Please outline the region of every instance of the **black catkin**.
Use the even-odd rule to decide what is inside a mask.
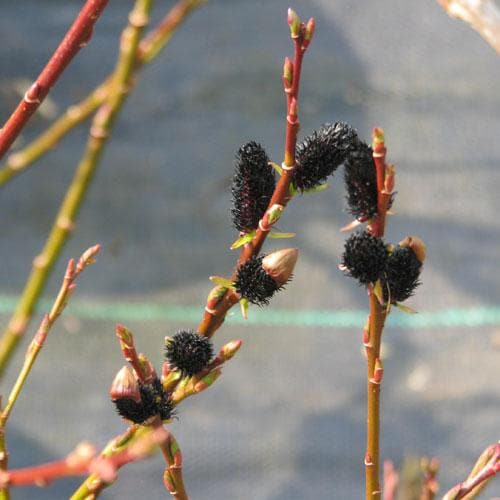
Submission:
[[[253,257],[244,264],[238,270],[237,277],[234,284],[236,290],[242,297],[247,299],[251,303],[261,306],[268,305],[273,294],[284,286],[280,285],[270,276],[266,272],[262,267],[262,261],[265,256],[263,255],[259,257]]]
[[[250,142],[240,147],[236,157],[235,170],[231,188],[233,206],[231,212],[233,224],[239,231],[246,232],[256,229],[270,202],[276,183],[273,169],[269,165],[269,160],[265,151],[259,143]]]
[[[337,122],[333,124],[326,124],[306,138],[297,148],[296,155],[296,166],[293,172],[293,184],[301,191],[314,188],[324,182],[345,160],[351,150],[356,147],[357,140],[357,132],[344,122]]]
[[[341,265],[345,268],[347,275],[356,279],[363,285],[376,282],[382,275],[385,269],[388,257],[386,246],[381,238],[375,237],[364,231],[354,233],[346,240]]]
[[[137,424],[142,424],[151,417],[158,416],[163,420],[168,420],[173,416],[174,408],[169,393],[165,392],[159,379],[155,378],[151,383],[147,384],[139,383],[140,402],[128,397],[119,398],[113,401],[117,411],[120,416]]]
[[[387,260],[387,264],[382,283],[385,302],[389,301],[394,304],[397,302],[403,302],[413,295],[415,290],[420,283],[419,278],[423,263],[419,261],[415,254],[410,248],[397,246],[389,256]]]
[[[165,347],[165,356],[170,366],[181,371],[183,375],[191,376],[201,371],[208,365],[212,358],[213,354],[213,348],[210,339],[191,330],[181,330],[175,334],[172,338],[167,340]]]
[[[373,161],[373,152],[372,148],[362,141],[358,140],[356,149],[351,150],[345,162],[345,166],[344,177],[347,193],[348,212],[359,220],[367,220],[373,217],[377,212],[377,186],[375,165]]]

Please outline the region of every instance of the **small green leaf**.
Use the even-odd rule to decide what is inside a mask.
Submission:
[[[328,189],[329,189],[330,185],[328,183],[324,183],[322,184],[321,184],[312,188],[304,190],[304,193],[315,193],[324,191]]]
[[[243,298],[239,300],[242,316],[245,320],[248,319],[248,315],[249,303],[247,299],[245,298]]]
[[[289,186],[289,196],[292,197],[296,195],[299,192],[297,188],[293,182],[291,182]]]
[[[211,281],[217,285],[227,288],[233,288],[234,286],[232,281],[226,278],[219,276],[211,276],[209,277],[210,281]]]
[[[283,239],[292,238],[296,236],[296,233],[291,232],[287,232],[271,231],[268,236],[269,238],[274,239]]]
[[[269,164],[281,177],[283,174],[283,170],[281,166],[273,162],[269,162]]]
[[[244,245],[252,241],[255,236],[256,232],[255,230],[252,231],[240,237],[231,245],[230,249],[233,250],[239,248]]]
[[[379,279],[374,285],[373,289],[373,293],[374,293],[378,301],[381,305],[384,305],[384,301],[382,285]]]
[[[416,314],[419,312],[414,309],[408,306],[404,305],[400,303],[396,303],[396,307],[397,307],[404,312],[408,314]]]
[[[275,204],[269,209],[267,217],[267,224],[271,225],[272,224],[276,222],[280,217],[283,211],[283,206],[279,205],[280,204]]]
[[[180,449],[177,441],[172,437],[171,443],[170,446],[170,453],[172,457],[175,456],[175,455],[179,450]]]

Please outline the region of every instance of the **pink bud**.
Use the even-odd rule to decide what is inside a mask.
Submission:
[[[141,398],[137,381],[132,372],[127,366],[124,366],[116,375],[112,383],[110,390],[110,394],[111,400],[115,400],[123,398],[131,398],[137,402],[141,402]]]

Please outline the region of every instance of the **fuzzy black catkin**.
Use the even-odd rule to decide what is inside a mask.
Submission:
[[[384,299],[386,302],[390,300],[391,303],[402,302],[412,296],[416,288],[420,283],[419,278],[422,267],[422,263],[417,258],[415,254],[410,248],[397,246],[388,258],[385,272],[382,280]]]
[[[373,237],[367,231],[353,233],[346,241],[341,263],[345,268],[348,275],[358,280],[360,284],[364,285],[376,282],[382,275],[385,269],[388,258],[388,254],[386,246],[381,238]]]
[[[158,416],[163,420],[169,420],[173,415],[173,405],[170,398],[170,394],[164,391],[159,379],[155,378],[150,384],[144,384],[139,382],[139,389],[141,401],[138,402],[131,398],[126,397],[113,400],[117,411],[120,416],[137,424],[142,424],[151,417]]]
[[[275,188],[276,183],[273,169],[268,164],[269,160],[265,151],[259,143],[250,142],[240,147],[236,157],[235,170],[231,188],[233,206],[231,212],[233,224],[239,231],[248,232],[257,227],[268,206]]]
[[[181,330],[168,340],[165,347],[165,356],[170,366],[179,370],[184,375],[191,376],[199,372],[207,366],[211,360],[213,355],[213,348],[210,339],[191,330]]]
[[[358,140],[356,131],[344,122],[337,122],[333,124],[326,124],[306,138],[297,148],[296,155],[296,166],[293,172],[293,183],[298,189],[302,191],[316,187],[325,181],[345,160],[350,151],[355,147]]]
[[[244,264],[238,269],[237,278],[234,284],[237,292],[251,303],[261,306],[268,305],[275,292],[282,288],[272,277],[268,275],[262,267],[262,261],[265,256],[263,255],[259,257],[253,257]]]
[[[377,190],[376,171],[372,155],[373,153],[372,148],[362,141],[358,140],[356,149],[351,150],[345,162],[344,178],[347,192],[348,211],[355,217],[360,220],[366,220],[373,217],[377,212]]]

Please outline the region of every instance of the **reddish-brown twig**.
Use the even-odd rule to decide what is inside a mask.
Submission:
[[[167,434],[166,440],[159,446],[167,464],[164,473],[163,480],[166,488],[175,500],[188,500],[188,496],[185,487],[183,479],[182,470],[183,463],[181,450],[176,440],[172,434],[164,429]]]
[[[148,429],[133,443],[110,456],[96,456],[96,448],[88,443],[80,443],[65,459],[40,465],[0,472],[0,487],[32,485],[45,486],[52,481],[64,477],[81,475],[91,473],[102,482],[108,484],[115,480],[119,468],[128,463],[142,459],[151,454],[157,446],[164,447],[171,435],[161,428]]]
[[[0,187],[4,185],[15,176],[23,172],[42,156],[53,149],[64,136],[71,130],[91,116],[108,97],[110,91],[113,87],[113,74],[111,74],[86,97],[81,101],[68,107],[64,113],[43,132],[31,142],[7,157],[4,166],[0,168]],[[160,23],[140,41],[137,51],[134,71],[138,72],[143,66],[149,63],[160,53],[171,38],[179,26],[195,8],[206,0],[178,0],[177,4],[172,7]]]
[[[47,64],[38,77],[0,131],[0,159],[5,154],[30,118],[42,102],[67,66],[80,49],[86,45],[91,38],[94,25],[107,4],[109,0],[88,0]]]
[[[254,238],[243,246],[237,264],[237,268],[259,253],[267,237],[272,226],[279,218],[270,216],[271,212],[278,206],[281,213],[290,199],[290,186],[295,165],[295,157],[297,136],[300,125],[298,117],[298,97],[303,57],[314,33],[314,19],[310,19],[307,24],[302,23],[293,9],[288,10],[288,22],[291,32],[291,37],[294,43],[294,58],[293,62],[286,58],[285,63],[284,89],[286,95],[287,109],[284,160],[282,166],[284,171],[277,184],[266,212],[260,221]],[[231,289],[222,294],[217,294],[217,289],[214,289],[209,296],[203,317],[198,326],[198,332],[203,335],[211,337],[220,326],[224,320],[226,313],[240,299]],[[233,278],[237,277],[235,271]]]

